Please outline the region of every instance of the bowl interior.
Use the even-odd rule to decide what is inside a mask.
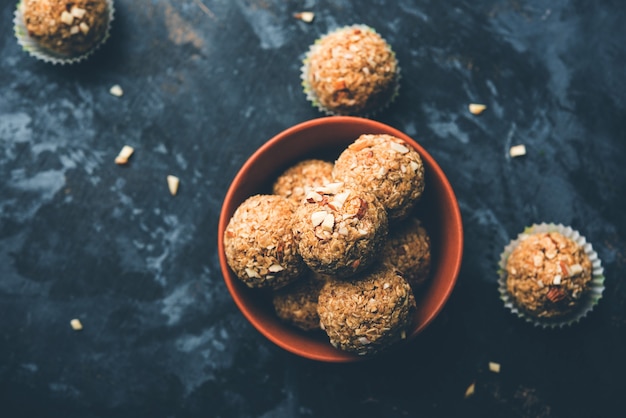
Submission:
[[[281,322],[274,313],[268,292],[247,288],[233,273],[227,265],[222,238],[228,222],[241,202],[253,194],[270,193],[273,181],[287,168],[304,158],[320,158],[333,161],[339,156],[340,152],[362,134],[390,134],[403,139],[409,143],[421,154],[425,167],[426,184],[424,194],[418,205],[417,214],[431,237],[431,279],[424,289],[415,295],[418,307],[414,319],[414,327],[409,337],[415,337],[436,317],[443,307],[454,287],[461,265],[463,242],[463,233],[460,212],[453,190],[441,168],[421,145],[405,134],[387,125],[368,119],[345,116],[330,116],[301,123],[280,133],[261,146],[244,164],[234,179],[225,197],[218,225],[218,247],[220,264],[226,284],[235,302],[244,315],[260,333],[279,346],[293,353],[310,359],[331,362],[346,362],[360,360],[362,357],[336,349],[331,346],[326,335],[322,332],[307,333]]]

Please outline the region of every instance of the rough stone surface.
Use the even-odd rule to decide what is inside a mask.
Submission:
[[[626,409],[622,380],[626,374],[626,235],[624,162],[626,158],[625,3],[618,1],[450,1],[118,0],[110,39],[89,60],[71,67],[48,66],[23,52],[14,38],[11,23],[17,0],[0,2],[0,328],[0,397],[2,416],[39,417],[405,417],[607,417]],[[322,116],[305,98],[299,79],[301,58],[314,39],[334,28],[353,23],[370,24],[393,46],[403,70],[398,99],[375,118],[411,135],[435,158],[448,177],[460,202],[465,232],[464,262],[455,291],[437,319],[404,350],[364,363],[344,366],[306,361],[284,352],[253,329],[231,300],[221,275],[217,255],[217,221],[223,198],[234,175],[250,154],[273,135],[299,122]],[[506,312],[497,294],[497,261],[502,248],[525,226],[538,222],[559,222],[581,231],[599,254],[606,272],[605,294],[595,311],[571,329],[549,332],[536,329]],[[128,164],[118,167],[113,160],[126,143],[136,149]],[[170,196],[165,179],[169,173],[182,180],[177,196]],[[526,145],[526,156],[511,159],[508,150],[518,144]],[[316,13],[310,24],[292,16],[306,8]],[[469,102],[488,105],[480,116],[468,112]],[[109,89],[117,83],[125,90],[122,97],[111,96]],[[498,374],[487,371],[490,360],[502,364]],[[464,392],[474,381],[475,395],[464,400]],[[76,317],[84,327],[77,333],[69,324]]]

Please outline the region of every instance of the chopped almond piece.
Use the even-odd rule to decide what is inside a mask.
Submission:
[[[486,109],[486,105],[482,104],[478,104],[472,103],[468,106],[470,113],[477,115],[481,113]]]
[[[284,270],[284,267],[278,264],[272,264],[268,269],[269,272],[276,273]]]
[[[84,9],[74,6],[71,10],[70,12],[72,16],[78,18],[78,19],[82,18],[85,14],[86,13],[86,9]]]
[[[80,31],[84,34],[86,35],[89,31],[90,28],[89,27],[85,22],[81,22],[79,25]]]
[[[122,149],[118,155],[115,160],[115,164],[122,165],[127,163],[130,157],[134,152],[134,148],[130,146],[126,145],[124,145]]]
[[[327,183],[326,185],[316,188],[315,191],[319,193],[330,194],[336,194],[340,192],[344,184],[343,182],[334,182],[332,183]]]
[[[78,331],[82,330],[83,328],[81,321],[78,319],[72,319],[70,322],[70,324],[73,330]]]
[[[121,86],[117,85],[112,86],[109,91],[111,95],[113,95],[117,97],[121,97],[123,94],[124,93],[121,87]]]
[[[570,271],[571,274],[574,275],[578,274],[582,272],[583,272],[583,267],[579,264],[574,264],[569,267]]]
[[[334,216],[332,213],[328,213],[325,217],[321,225],[323,230],[328,232],[332,232],[333,231],[334,223],[335,223]]]
[[[305,11],[305,12],[294,13],[294,17],[303,21],[307,23],[311,23],[314,19],[314,13],[309,11]]]
[[[167,181],[170,193],[175,196],[177,193],[180,181],[178,177],[172,175],[168,175],[167,177]]]
[[[405,146],[401,144],[391,141],[390,143],[390,147],[392,150],[397,152],[401,154],[405,154],[409,152],[411,150]]]
[[[512,146],[510,149],[510,156],[514,158],[517,157],[522,156],[526,154],[526,149],[524,145],[520,144],[521,145]]]
[[[466,389],[464,397],[467,398],[468,398],[474,395],[475,391],[475,384],[473,381]]]
[[[342,192],[335,195],[333,201],[329,202],[329,206],[334,210],[338,210],[342,208],[346,200],[350,194],[350,191],[345,191],[347,192]]]
[[[499,363],[493,362],[489,362],[489,370],[494,373],[498,373],[500,372],[501,366]]]
[[[323,196],[320,194],[314,191],[309,191],[305,197],[306,201],[310,203],[319,202],[323,200]]]
[[[311,220],[314,228],[315,226],[321,225],[326,217],[327,212],[325,211],[316,211],[318,212],[313,212],[311,215]]]
[[[72,25],[72,24],[74,20],[74,16],[66,11],[64,11],[61,13],[60,20],[67,25]]]

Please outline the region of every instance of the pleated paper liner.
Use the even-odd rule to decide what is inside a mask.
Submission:
[[[521,319],[538,327],[547,328],[563,328],[577,323],[591,312],[601,299],[604,289],[604,279],[602,263],[592,246],[579,232],[565,225],[550,223],[542,223],[529,226],[505,247],[500,257],[499,268],[498,291],[506,309]],[[506,288],[507,276],[506,267],[509,256],[521,241],[533,234],[557,232],[570,239],[583,248],[592,265],[592,276],[589,288],[580,300],[580,305],[570,314],[557,318],[544,318],[533,316],[518,307]]]

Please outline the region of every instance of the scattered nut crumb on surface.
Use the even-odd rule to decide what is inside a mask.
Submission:
[[[111,95],[118,97],[120,97],[124,94],[123,90],[120,85],[118,85],[116,84],[111,87],[109,91]]]
[[[180,181],[178,177],[172,175],[168,175],[167,177],[167,181],[169,190],[172,195],[176,195],[178,190]]]
[[[520,145],[516,145],[511,147],[510,150],[510,156],[514,158],[517,157],[522,156],[526,154],[526,150],[525,145],[521,144]]]
[[[78,319],[72,319],[70,322],[70,324],[73,330],[78,331],[82,330],[83,328],[81,321]]]
[[[471,103],[468,107],[470,112],[471,113],[475,115],[481,114],[486,108],[486,105],[482,104]]]
[[[464,397],[467,398],[468,398],[474,395],[475,391],[475,384],[473,381],[466,389]]]
[[[119,165],[123,165],[127,163],[129,159],[134,152],[134,148],[130,146],[126,145],[125,144],[115,159],[115,163]]]
[[[493,362],[489,362],[489,370],[494,373],[498,373],[500,372],[501,366],[499,363]]]
[[[314,13],[309,11],[306,11],[302,12],[294,13],[294,17],[303,21],[307,23],[311,23],[314,19]]]

